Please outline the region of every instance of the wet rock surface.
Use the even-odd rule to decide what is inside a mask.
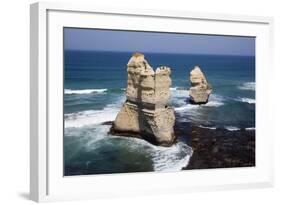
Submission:
[[[182,136],[187,138],[186,143],[193,148],[193,154],[190,159],[189,164],[183,169],[200,169],[219,168],[242,167],[248,167],[255,166],[255,130],[248,130],[242,129],[240,130],[230,131],[226,129],[219,129],[221,128],[213,129],[203,128],[193,125],[186,123],[176,123],[175,129],[178,136]]]

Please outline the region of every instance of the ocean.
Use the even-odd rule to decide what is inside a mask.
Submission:
[[[107,133],[111,127],[103,122],[113,121],[126,98],[125,94],[127,83],[127,63],[133,53],[126,52],[114,52],[66,50],[64,54],[64,117],[65,121],[64,136],[64,176],[77,175],[121,173],[155,171],[179,171],[187,165],[193,150],[186,142],[190,136],[180,136],[176,144],[170,147],[155,146],[141,139],[113,136]],[[210,129],[223,128],[230,130],[247,129],[255,129],[255,56],[233,56],[211,55],[144,53],[146,60],[155,69],[162,65],[170,67],[172,71],[171,76],[172,82],[170,104],[175,108],[177,124],[186,123]],[[206,105],[189,105],[188,90],[190,85],[189,78],[189,73],[195,65],[199,66],[214,89]]]

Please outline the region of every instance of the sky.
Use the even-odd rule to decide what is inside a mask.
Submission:
[[[106,30],[75,28],[64,28],[64,48],[67,50],[84,50],[129,52],[158,53],[173,53],[196,54],[228,55],[253,56],[255,55],[255,37],[227,36],[211,35],[189,34],[167,33],[152,32],[132,31]]]

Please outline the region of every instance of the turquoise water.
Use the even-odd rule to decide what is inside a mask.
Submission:
[[[192,152],[190,147],[185,142],[180,140],[173,146],[169,148],[158,147],[141,140],[112,136],[107,133],[110,127],[109,125],[102,125],[103,122],[114,120],[125,99],[125,91],[127,80],[126,65],[132,53],[116,52],[70,51],[65,51],[64,107],[65,123],[64,148],[65,166],[65,175],[74,175],[147,171],[176,171],[187,165]],[[201,55],[167,54],[145,53],[145,57],[153,68],[163,65],[169,66],[172,70],[172,83],[170,104],[175,108],[177,122],[189,122],[198,126],[213,128],[225,128],[231,130],[243,128],[251,129],[255,128],[255,57],[245,56],[223,56]],[[188,104],[189,72],[195,65],[199,65],[205,74],[208,81],[213,86],[213,91],[207,104],[202,106]]]

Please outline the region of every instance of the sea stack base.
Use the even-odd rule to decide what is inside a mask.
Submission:
[[[190,78],[191,86],[189,90],[190,102],[192,104],[205,104],[208,102],[209,96],[210,95],[212,91],[212,87],[211,86],[207,81],[205,76],[201,70],[199,66],[195,66],[193,70],[190,73]]]
[[[157,145],[166,146],[171,146],[175,142],[174,127],[175,120],[174,109],[170,107],[168,107],[161,109],[151,110],[144,108],[142,108],[135,104],[129,102],[125,102],[122,107],[115,120],[110,130],[111,134],[115,135],[141,138],[148,141],[153,144]]]
[[[189,102],[192,104],[204,104],[208,103],[210,92],[211,94],[211,90],[202,89],[198,88],[191,87],[189,91],[190,98]]]

